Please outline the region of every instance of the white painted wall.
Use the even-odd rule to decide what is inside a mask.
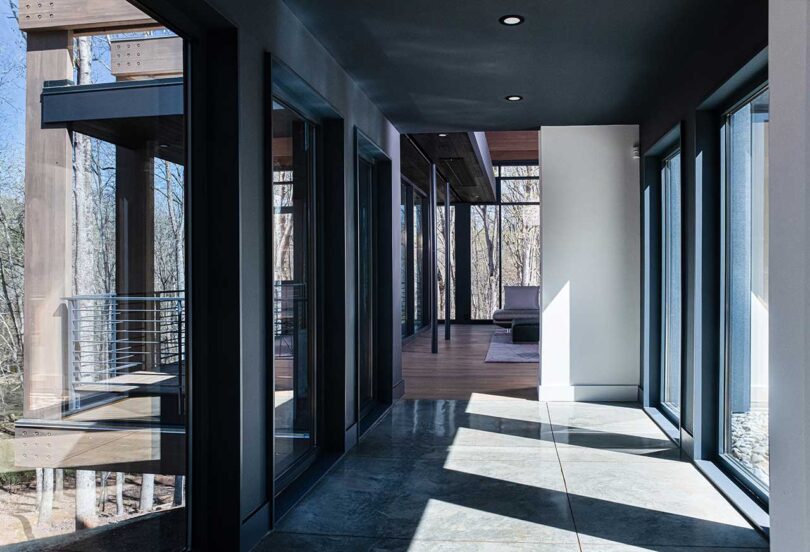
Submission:
[[[639,350],[640,322],[640,266],[639,161],[632,157],[633,146],[638,143],[639,131],[636,125],[616,126],[544,127],[541,132],[543,296],[543,327],[540,390],[541,400],[637,400],[640,366]]]
[[[770,343],[770,487],[771,551],[778,552],[805,551],[810,547],[810,378],[808,372],[810,357],[810,235],[810,184],[810,3],[806,0],[769,0],[769,74],[771,102],[769,181],[770,255],[769,259]]]

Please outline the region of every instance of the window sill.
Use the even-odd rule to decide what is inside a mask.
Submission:
[[[694,463],[697,468],[754,527],[767,537],[769,536],[770,526],[770,521],[768,512],[740,488],[737,482],[723,472],[721,468],[713,462],[706,460],[695,460]]]
[[[657,408],[651,407],[644,407],[644,410],[653,421],[667,436],[671,440],[676,444],[680,444],[680,433],[678,427],[674,424],[671,421],[666,415]]]

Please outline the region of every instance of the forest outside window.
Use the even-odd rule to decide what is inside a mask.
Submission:
[[[537,164],[504,164],[494,166],[499,203],[494,205],[471,205],[470,252],[471,295],[472,320],[491,320],[493,311],[501,307],[504,286],[537,286],[541,285],[540,246],[540,170]]]

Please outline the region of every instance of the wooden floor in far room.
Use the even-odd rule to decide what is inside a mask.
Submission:
[[[405,384],[405,399],[467,399],[474,393],[499,397],[516,397],[536,400],[539,366],[534,363],[485,363],[491,337],[497,328],[493,325],[452,325],[451,341],[444,340],[444,328],[440,326],[439,339],[439,352],[435,355],[431,353],[431,334],[429,329],[417,335],[403,345],[402,361]]]

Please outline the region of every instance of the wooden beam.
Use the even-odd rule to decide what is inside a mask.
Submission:
[[[183,42],[181,37],[167,37],[147,39],[114,41],[111,46],[111,71],[113,76],[120,80],[126,80],[144,78],[176,76],[183,76]]]
[[[72,79],[73,75],[72,51],[74,38],[69,30],[27,34],[25,185],[25,243],[24,314],[25,324],[24,347],[24,410],[26,414],[43,409],[59,409],[65,398],[64,368],[67,356],[67,314],[62,299],[71,293],[72,147],[68,131],[63,128],[42,128],[40,98],[44,81]]]
[[[22,0],[19,4],[19,20],[20,30],[27,32],[34,31],[61,30],[97,31],[109,31],[163,27],[161,25],[125,0]]]

